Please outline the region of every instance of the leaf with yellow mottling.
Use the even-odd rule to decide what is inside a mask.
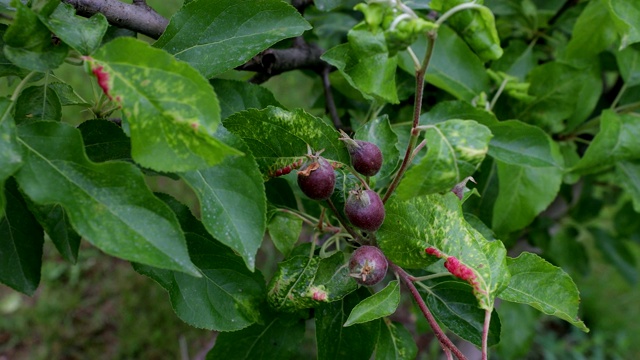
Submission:
[[[108,43],[87,60],[91,69],[103,90],[116,104],[120,105],[130,129],[133,159],[141,165],[158,171],[173,172],[202,169],[219,163],[228,155],[239,155],[239,151],[228,146],[214,137],[214,133],[220,122],[220,107],[215,93],[208,81],[186,63],[178,61],[167,53],[136,39],[122,37]]]

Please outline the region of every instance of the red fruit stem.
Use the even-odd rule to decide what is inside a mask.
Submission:
[[[437,31],[429,31],[427,34],[428,46],[421,68],[416,70],[416,88],[414,104],[413,122],[409,142],[401,166],[384,196],[381,201],[385,203],[395,190],[399,183],[404,173],[407,169],[414,155],[413,150],[417,143],[420,132],[418,129],[422,105],[424,85],[424,77],[432,55],[437,35]]]
[[[493,312],[489,310],[485,310],[485,317],[483,326],[482,341],[482,360],[487,360],[488,358],[488,340],[489,328],[491,317],[491,313]]]
[[[460,360],[466,360],[466,358],[462,353],[451,341],[442,330],[433,316],[417,289],[413,283],[414,278],[403,269],[387,259],[389,265],[393,270],[403,281],[410,291],[412,295],[436,336],[446,354],[449,350]]]

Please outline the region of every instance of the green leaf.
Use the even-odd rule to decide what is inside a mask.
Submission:
[[[484,158],[489,148],[489,142],[492,136],[490,130],[485,126],[471,120],[463,120],[453,119],[438,124],[426,130],[425,137],[427,149],[426,155],[415,165],[407,171],[397,190],[397,195],[402,199],[407,199],[416,196],[450,190],[465,178],[473,174]]]
[[[636,212],[640,212],[640,160],[635,160],[633,161],[620,161],[616,163],[615,170],[617,182],[631,197],[634,209]]]
[[[605,50],[617,40],[617,35],[613,20],[607,10],[605,1],[590,1],[580,14],[573,28],[571,39],[567,45],[565,50],[560,57],[571,62],[586,62],[590,60],[601,52]]]
[[[485,310],[478,307],[476,298],[474,296],[472,287],[465,283],[459,281],[444,280],[436,281],[434,285],[429,284],[431,290],[426,293],[425,300],[428,307],[432,312],[435,318],[455,334],[479,347],[482,345],[482,336],[485,314]],[[498,343],[500,339],[500,321],[496,312],[492,311],[488,337],[488,345],[492,346]]]
[[[534,68],[531,72],[529,79],[530,83],[529,94],[536,97],[536,99],[524,105],[517,111],[516,118],[540,127],[549,132],[556,133],[565,129],[563,122],[574,114],[579,100],[577,95],[581,92],[586,78],[591,76],[591,72],[556,62],[550,62]]]
[[[425,78],[426,82],[443,90],[462,100],[471,101],[482,92],[487,92],[490,88],[489,79],[482,61],[478,57],[455,32],[446,26],[441,26],[438,31],[438,36]],[[401,52],[398,64],[402,69],[410,74],[415,74],[414,64],[407,51]],[[426,37],[421,37],[411,47],[418,56],[425,54],[427,46]]]
[[[195,327],[221,331],[234,331],[246,328],[260,319],[259,306],[264,301],[265,291],[264,279],[259,271],[252,273],[246,267],[242,259],[228,248],[212,238],[197,219],[190,213],[188,208],[165,194],[163,199],[175,212],[185,233],[190,256],[203,276],[198,278],[174,271],[164,270],[134,263],[135,270],[152,278],[168,291],[174,311],[182,320]]]
[[[525,358],[531,351],[534,339],[537,334],[537,325],[541,314],[531,307],[522,304],[507,302],[502,302],[497,309],[500,316],[501,329],[500,338],[500,344],[494,349],[501,359],[510,360],[516,360]]]
[[[367,100],[375,100],[381,103],[391,103],[395,104],[399,102],[396,88],[395,79],[397,56],[389,56],[383,31],[372,34],[365,23],[361,23],[348,32],[349,43],[339,45],[329,50],[322,55],[322,59],[337,68],[351,85],[362,93]]]
[[[78,126],[82,136],[87,156],[91,161],[98,162],[102,162],[110,160],[131,160],[131,144],[130,140],[125,134],[120,127],[112,122],[105,120],[88,120]]]
[[[492,309],[494,296],[503,289],[508,278],[508,272],[504,263],[505,252],[503,243],[498,241],[489,242],[465,221],[462,213],[460,200],[452,192],[445,195],[436,194],[412,198],[407,201],[398,201],[394,196],[385,204],[386,216],[384,223],[377,233],[378,244],[386,256],[399,266],[410,268],[425,268],[441,258],[450,259],[455,256],[459,263],[458,269],[470,270],[473,274],[467,280],[473,285],[475,295],[483,309]],[[438,257],[427,254],[427,247],[437,251]]]
[[[499,192],[493,207],[492,228],[498,235],[506,234],[523,228],[531,223],[537,215],[547,208],[556,197],[563,179],[563,171],[555,167],[536,167],[522,166],[496,161],[499,184]]]
[[[603,91],[602,70],[599,61],[592,61],[590,66],[583,71],[582,78],[582,84],[576,96],[577,100],[575,106],[575,110],[572,116],[567,119],[565,132],[572,132],[581,124],[592,116],[600,100]]]
[[[617,161],[634,159],[639,157],[640,149],[637,139],[640,138],[640,118],[634,114],[617,114],[610,110],[604,110],[601,116],[600,130],[596,135],[583,156],[580,160],[571,170],[580,174],[584,174],[595,173],[606,169],[614,165]]]
[[[17,140],[15,123],[10,113],[11,109],[11,101],[3,96],[0,100],[0,188],[0,220],[4,212],[5,203],[4,192],[4,184],[5,180],[19,169],[23,163],[23,150]]]
[[[593,236],[595,245],[603,254],[608,263],[615,267],[626,280],[631,284],[636,284],[638,280],[638,275],[636,259],[632,250],[626,243],[624,240],[613,236],[604,229],[592,227],[589,230]]]
[[[59,99],[62,106],[77,105],[87,107],[91,107],[91,104],[88,103],[78,95],[70,85],[58,82],[54,82],[47,85],[49,89],[52,89],[57,94]]]
[[[72,48],[84,55],[89,55],[101,45],[102,39],[106,32],[108,27],[108,23],[106,17],[101,13],[96,13],[88,19],[77,16],[75,8],[69,4],[61,3],[49,17],[43,16],[39,16],[40,20],[58,37]]]
[[[216,239],[237,252],[244,260],[248,268],[253,272],[255,265],[255,256],[262,242],[266,227],[266,196],[262,178],[255,160],[241,139],[230,133],[221,126],[215,136],[230,147],[240,149],[245,152],[245,156],[227,158],[216,166],[201,170],[186,172],[179,175],[194,190],[200,202],[203,223],[206,228]]]
[[[519,303],[527,304],[546,314],[555,316],[567,321],[585,332],[589,331],[582,321],[578,319],[579,292],[573,281],[562,269],[552,265],[535,254],[524,252],[516,258],[507,258],[508,265],[512,276],[509,286],[499,296],[504,300]]]
[[[19,67],[35,71],[45,72],[57,68],[64,60],[68,53],[68,47],[65,43],[53,44],[51,37],[51,33],[47,27],[40,21],[36,12],[19,1],[15,0],[11,3],[16,9],[15,15],[11,25],[4,34],[5,45],[3,50],[6,58]],[[43,15],[48,16],[45,12]]]
[[[615,54],[620,74],[624,80],[626,86],[629,87],[640,85],[640,48],[636,47],[629,47],[625,49],[614,53]]]
[[[400,289],[398,280],[390,281],[385,288],[362,301],[352,309],[352,310],[343,326],[347,327],[353,325],[367,322],[391,315],[396,311],[400,301]]]
[[[494,114],[473,106],[469,102],[455,100],[457,101],[443,101],[439,102],[428,111],[420,116],[419,123],[421,125],[434,125],[452,119],[459,119],[474,120],[483,125],[490,127],[499,123]]]
[[[493,136],[489,145],[489,155],[498,160],[504,163],[532,167],[552,167],[563,168],[563,159],[558,144],[551,139],[547,134],[538,127],[526,124],[516,120],[511,120],[507,121],[502,121],[489,127]]]
[[[300,35],[311,27],[293,7],[280,0],[266,0],[258,2],[251,0],[199,0],[186,5],[172,17],[164,33],[154,45],[174,55],[177,59],[187,62],[203,74],[207,79],[243,64],[261,51],[281,40]]]
[[[465,41],[469,46],[484,62],[498,59],[502,56],[503,52],[495,25],[495,20],[493,14],[490,9],[484,6],[481,6],[473,9],[457,12],[446,21]],[[467,0],[449,0],[447,1],[435,1],[430,4],[431,8],[444,13],[449,10],[458,5],[468,2]]]
[[[38,205],[32,202],[27,197],[27,204],[29,209],[38,222],[46,232],[58,251],[64,259],[73,264],[77,264],[79,246],[82,239],[72,227],[68,216],[65,210],[59,205]]]
[[[220,121],[220,110],[216,96],[208,82],[196,71],[187,64],[177,60],[165,52],[151,47],[142,41],[131,38],[122,37],[109,42],[87,60],[103,91],[121,107],[129,125],[132,142],[132,153],[134,160],[143,166],[158,171],[175,172],[201,169],[219,163],[228,155],[239,155],[238,151],[229,147],[213,136]]]
[[[240,331],[219,334],[216,339],[214,348],[208,353],[206,359],[212,360],[223,359],[235,359],[242,360],[271,358],[272,359],[291,359],[298,353],[300,344],[305,337],[305,325],[303,321],[297,321],[286,319],[281,315],[261,324],[256,324]]]
[[[278,269],[268,285],[268,301],[271,307],[279,311],[290,312],[318,306],[324,303],[338,301],[358,288],[357,284],[349,275],[349,269],[345,265],[346,261],[344,252],[339,252],[325,259],[316,256],[310,257],[309,254],[296,255],[278,264]]]
[[[15,109],[15,121],[17,125],[38,121],[60,121],[62,117],[62,108],[60,100],[56,92],[47,86],[32,86],[22,91],[16,102]]]
[[[361,288],[360,291],[354,292],[341,300],[327,304],[316,309],[315,316],[317,351],[317,358],[320,360],[327,360],[331,359],[340,360],[369,360],[375,348],[381,325],[381,320],[376,320],[362,324],[355,325],[345,328],[343,325],[349,312],[369,294],[365,288]]]
[[[15,175],[21,188],[31,200],[40,205],[59,204],[65,209],[75,230],[88,241],[106,253],[128,260],[168,269],[179,271],[198,276],[197,268],[190,261],[183,237],[174,214],[150,192],[145,183],[141,172],[133,165],[121,162],[109,162],[98,164],[89,161],[84,153],[82,141],[78,130],[66,124],[51,122],[37,122],[18,127],[19,140],[25,148],[25,165]]]
[[[394,323],[384,320],[382,324],[375,351],[375,360],[412,360],[416,358],[418,351],[417,346],[411,334],[401,323]]]
[[[517,77],[520,81],[524,81],[531,70],[537,65],[537,61],[533,54],[533,47],[521,40],[511,40],[506,48],[502,57],[491,64],[491,69],[497,72],[502,72]]]
[[[246,82],[218,79],[213,79],[209,82],[214,88],[218,97],[221,109],[221,119],[225,119],[235,113],[249,109],[263,109],[270,105],[279,107],[283,107],[277,101],[269,90],[261,86]]]
[[[0,77],[11,76],[17,76],[23,78],[30,72],[27,70],[19,67],[14,64],[8,59],[4,53],[4,51],[0,51]],[[8,26],[4,24],[0,24],[0,48],[4,49],[5,45],[4,36],[5,33],[8,28]]]
[[[376,144],[380,149],[383,156],[383,162],[379,173],[374,176],[377,186],[381,186],[380,180],[389,177],[398,167],[400,159],[400,153],[396,146],[398,141],[398,137],[391,127],[388,116],[384,115],[368,122],[361,127],[356,132],[355,139],[366,141]]]
[[[14,181],[12,180],[7,183],[6,189],[1,189],[7,200],[5,215],[0,221],[0,270],[0,282],[18,291],[28,295],[33,295],[39,284],[41,271],[44,236],[42,229],[28,209]]]
[[[271,171],[304,158],[308,151],[307,145],[311,146],[313,151],[323,150],[322,157],[347,164],[351,161],[345,145],[338,139],[340,135],[336,130],[321,119],[313,116],[300,109],[291,112],[275,107],[270,106],[263,110],[250,109],[231,116],[224,121],[225,128],[243,139],[256,159],[261,171],[266,178]]]
[[[275,246],[283,255],[288,256],[299,238],[302,230],[302,219],[289,213],[276,212],[271,218],[267,226],[270,236]]]
[[[604,0],[618,32],[621,38],[620,49],[623,49],[629,45],[640,42],[640,26],[637,21],[640,16],[640,9],[634,0]]]

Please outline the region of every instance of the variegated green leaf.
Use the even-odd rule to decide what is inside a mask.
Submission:
[[[492,135],[487,127],[471,120],[462,120],[454,119],[439,123],[427,129],[425,135],[427,153],[418,164],[409,169],[397,190],[398,196],[403,199],[408,199],[415,196],[439,192],[447,191],[473,173],[482,161],[487,153]]]
[[[241,153],[216,139],[213,135],[220,121],[220,108],[215,94],[208,81],[186,63],[178,61],[165,52],[136,39],[121,37],[110,42],[95,53],[91,58],[87,58],[89,65],[99,84],[108,97],[121,106],[130,128],[132,143],[132,155],[135,161],[146,167],[159,171],[175,172],[200,169],[219,163],[228,155],[236,155]]]
[[[481,307],[485,309],[491,309],[496,294],[503,290],[509,280],[505,261],[506,253],[502,242],[496,241],[490,243],[464,220],[459,199],[452,192],[445,195],[434,194],[428,196],[416,197],[405,202],[392,197],[386,205],[386,219],[377,234],[379,246],[389,259],[400,266],[411,268],[423,268],[442,258],[446,259],[445,266],[456,276],[470,283]]]
[[[350,163],[350,158],[345,146],[339,139],[340,135],[335,129],[321,120],[299,109],[291,112],[276,107],[270,106],[263,110],[250,109],[233,115],[223,121],[224,126],[231,132],[243,139],[255,157],[261,171],[265,177],[277,169],[303,159],[308,152],[308,145],[314,151],[323,150],[322,156],[328,159],[345,163]]]
[[[344,265],[346,261],[344,252],[339,252],[324,260],[317,256],[310,257],[308,254],[296,255],[278,265],[278,270],[268,285],[268,301],[271,306],[278,311],[293,312],[297,310],[318,306],[323,303],[332,302],[340,299],[358,288],[357,283],[350,277],[348,268]]]

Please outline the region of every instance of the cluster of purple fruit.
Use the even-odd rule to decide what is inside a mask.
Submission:
[[[385,209],[380,197],[374,190],[356,189],[351,191],[345,204],[344,212],[351,224],[365,231],[373,232],[379,229],[385,219]],[[305,195],[314,200],[325,200],[330,198],[335,188],[336,179],[333,167],[326,159],[318,155],[310,155],[311,160],[298,171],[297,181],[300,188]],[[351,274],[361,285],[372,285],[377,283],[385,277],[388,262],[380,250],[373,246],[361,246],[353,254],[349,263]],[[381,151],[374,143],[352,139],[345,135],[342,139],[345,143],[350,154],[352,168],[364,176],[372,176],[378,173],[381,167],[383,159]]]

